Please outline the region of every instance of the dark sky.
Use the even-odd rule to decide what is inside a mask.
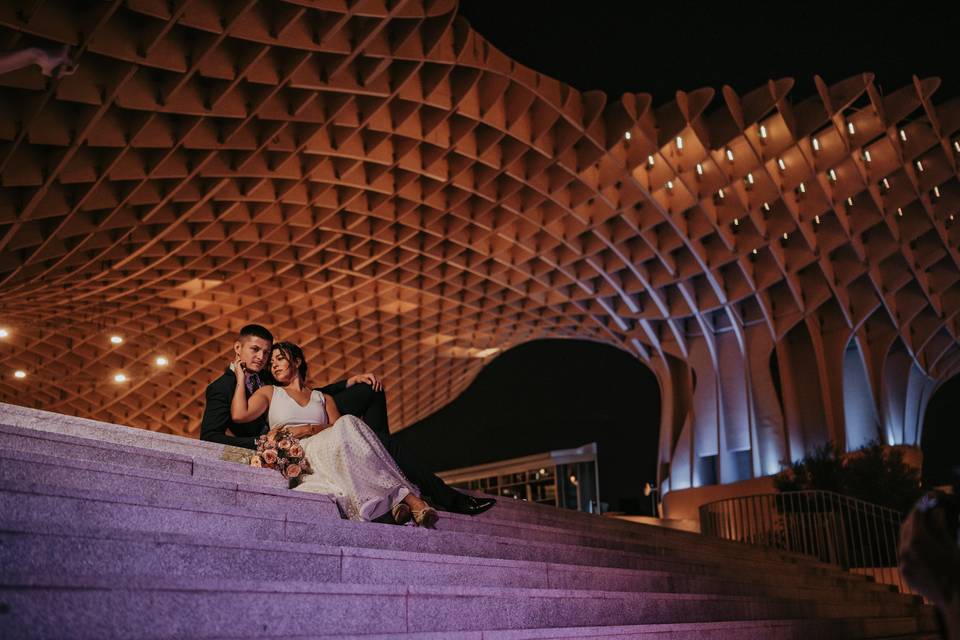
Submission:
[[[514,59],[582,90],[599,89],[616,99],[625,92],[649,92],[657,105],[671,100],[678,89],[687,91],[708,85],[718,90],[727,83],[743,95],[772,78],[792,77],[797,81],[791,97],[796,102],[815,93],[813,76],[818,73],[829,84],[862,72],[874,72],[883,92],[890,92],[911,82],[912,75],[941,77],[943,82],[934,102],[960,95],[960,78],[956,72],[960,29],[959,10],[949,8],[953,3],[915,2],[675,2],[608,1],[566,2],[540,0],[460,0],[460,14],[483,36]]]
[[[648,2],[525,0],[460,0],[460,12],[477,31],[510,57],[583,90],[599,89],[616,99],[624,92],[647,92],[658,106],[672,99],[676,91],[730,85],[742,95],[773,78],[792,77],[797,81],[790,98],[797,103],[815,92],[813,76],[819,73],[829,85],[861,72],[873,72],[883,94],[911,83],[911,75],[940,77],[943,83],[934,97],[935,104],[960,95],[960,18],[949,2],[808,2],[762,3]],[[599,441],[602,498],[617,509],[619,501],[639,497],[643,482],[654,479],[659,408],[658,387],[651,372],[632,356],[602,345],[567,341],[542,341],[515,348],[494,360],[459,400],[401,433],[438,468],[452,468]],[[924,439],[926,477],[948,479],[950,465],[960,464],[960,431],[954,420],[960,413],[960,379],[954,379],[931,401]]]
[[[922,449],[924,453],[923,479],[929,486],[936,486],[950,484],[960,480],[956,473],[960,472],[960,425],[957,420],[960,415],[960,376],[956,376],[944,384],[932,397],[927,409],[922,439]]]
[[[598,443],[601,500],[609,503],[614,510],[650,509],[642,494],[644,482],[655,482],[656,453],[659,425],[659,388],[653,373],[635,357],[608,345],[576,340],[538,340],[513,348],[493,360],[462,395],[440,411],[396,434],[405,447],[415,448],[423,462],[436,469],[450,469],[583,445],[594,441]]]

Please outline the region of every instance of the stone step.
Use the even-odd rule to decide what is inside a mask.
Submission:
[[[167,434],[94,420],[8,404],[0,402],[0,427],[9,427],[15,432],[31,432],[38,437],[59,436],[89,440],[102,445],[115,445],[148,449],[159,454],[176,454],[216,461],[226,458],[232,459],[245,452],[244,449],[171,434]]]
[[[193,455],[204,452],[205,447],[192,452],[156,450],[146,447],[102,441],[66,434],[37,431],[0,424],[0,450],[28,452],[41,455],[100,463],[106,460],[114,465],[143,469],[149,469],[174,475],[190,476],[284,488],[288,483],[275,471],[239,464],[234,460],[225,460],[213,455]],[[192,447],[184,447],[189,451]]]
[[[257,637],[268,630],[274,636],[312,635],[327,629],[343,634],[446,632],[708,622],[731,620],[799,619],[822,618],[905,619],[893,611],[867,605],[774,601],[734,596],[692,595],[507,588],[321,584],[298,581],[239,580],[167,577],[14,575],[0,574],[0,599],[6,606],[6,614],[0,617],[0,636],[6,638],[49,637],[70,629],[73,638],[136,637],[168,638]],[[268,574],[269,564],[259,569]]]
[[[250,492],[239,486],[211,487],[209,481],[192,480],[190,485],[175,483],[172,490],[157,490],[151,477],[149,492],[138,493],[130,476],[120,476],[125,493],[48,485],[23,480],[21,461],[0,457],[0,477],[4,485],[0,492],[0,522],[74,521],[80,516],[94,526],[194,534],[247,539],[287,539],[330,544],[458,554],[513,557],[526,560],[521,554],[534,553],[534,559],[552,559],[574,553],[580,563],[616,566],[628,561],[630,568],[648,568],[708,575],[762,575],[769,572],[785,573],[783,564],[688,555],[668,556],[664,550],[623,543],[618,549],[571,545],[560,531],[555,541],[530,541],[514,530],[515,537],[492,535],[490,531],[450,531],[442,528],[459,519],[465,527],[478,527],[477,519],[446,514],[438,530],[428,532],[408,527],[382,527],[339,520],[333,506],[324,498],[292,491],[274,495],[258,487]],[[837,570],[795,565],[787,573],[790,579],[803,580],[810,584],[825,578],[830,582],[854,582],[880,590],[890,589],[867,582],[865,578]],[[70,473],[65,465],[56,472]],[[204,484],[202,492],[194,483]]]
[[[601,627],[575,627],[497,631],[428,632],[351,635],[336,634],[332,635],[283,636],[290,640],[408,640],[413,637],[422,640],[566,640],[570,638],[596,640],[828,640],[851,639],[892,640],[941,640],[940,634],[921,632],[892,636],[882,635],[885,628],[907,629],[916,627],[916,620],[906,618],[897,620],[888,619],[777,620],[628,625]],[[276,638],[267,633],[263,638]]]
[[[132,504],[215,511],[224,506],[242,508],[273,518],[282,514],[288,519],[309,523],[321,518],[339,518],[335,506],[324,496],[258,486],[248,487],[243,485],[176,475],[169,479],[163,473],[148,469],[131,469],[109,464],[55,458],[22,451],[2,451],[0,455],[0,480],[8,487],[23,487],[26,491],[57,494],[51,487],[89,491],[91,487]],[[628,536],[618,532],[596,535],[550,527],[524,524],[518,521],[498,521],[492,511],[475,518],[445,513],[437,528],[444,531],[484,534],[490,536],[522,539],[526,542],[561,542],[570,545],[632,552],[685,561],[716,561],[718,557],[715,551],[695,548],[667,547],[642,541],[640,536]],[[772,561],[766,556],[752,557],[748,546],[741,547],[737,556],[726,554],[718,558],[728,563],[737,558],[738,570],[746,568],[767,569]],[[803,570],[839,573],[833,567],[811,568],[805,565]],[[858,581],[865,579],[841,572],[845,578]],[[647,534],[648,528],[639,529],[638,533]]]
[[[35,425],[50,426],[46,421],[31,415],[29,420],[21,420],[16,426],[0,425],[0,448],[80,461],[87,460],[99,465],[105,459],[115,466],[127,466],[137,470],[150,469],[170,473],[283,488],[287,483],[271,470],[257,469],[214,458],[212,452],[223,452],[222,445],[91,421],[60,416],[60,421],[48,430],[36,430]],[[499,531],[503,536],[509,534],[504,521],[551,527],[579,526],[578,530],[626,535],[635,541],[639,532],[657,541],[657,547],[678,549],[687,554],[692,547],[698,550],[716,549],[729,558],[739,557],[749,561],[765,556],[777,561],[786,560],[831,567],[808,557],[755,547],[728,541],[709,538],[687,532],[668,530],[654,526],[618,521],[587,514],[516,501],[501,500],[484,521],[497,520]],[[464,530],[463,522],[446,519],[443,526],[449,530]],[[524,528],[523,533],[530,536],[555,534]],[[183,456],[182,451],[205,452],[203,457]],[[160,451],[143,448],[154,444],[162,445]],[[107,438],[102,440],[89,438],[90,433]],[[58,416],[47,412],[39,412],[41,417]],[[34,410],[18,408],[30,414]],[[0,417],[10,417],[0,410]]]
[[[282,550],[274,550],[268,543],[166,534],[71,528],[66,534],[58,524],[28,525],[13,523],[0,528],[0,566],[17,575],[30,573],[79,575],[95,574],[223,577],[227,579],[248,577],[250,567],[263,557],[271,560],[275,579],[285,579],[362,584],[399,584],[510,587],[719,594],[847,602],[889,603],[899,606],[917,605],[919,600],[893,593],[851,588],[850,583],[803,585],[782,584],[776,581],[763,584],[730,577],[693,576],[663,571],[592,567],[567,564],[346,547],[285,543]],[[294,557],[294,562],[279,562],[283,557]]]

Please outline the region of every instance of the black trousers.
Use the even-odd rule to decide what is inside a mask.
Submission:
[[[365,383],[357,383],[335,395],[334,399],[341,414],[349,414],[361,418],[377,435],[400,469],[410,481],[417,485],[423,494],[436,506],[450,511],[464,496],[448,486],[438,477],[419,463],[414,455],[404,449],[397,440],[390,437],[387,416],[386,394],[382,391],[374,391],[372,387]]]

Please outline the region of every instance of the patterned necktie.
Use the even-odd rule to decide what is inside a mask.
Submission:
[[[250,373],[245,373],[245,384],[248,394],[252,394],[262,386],[259,377],[257,373],[252,372]]]

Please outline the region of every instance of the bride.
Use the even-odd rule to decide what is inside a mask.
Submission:
[[[273,345],[271,356],[271,372],[276,384],[261,387],[247,399],[245,390],[245,376],[239,374],[231,406],[231,418],[239,423],[252,421],[268,411],[269,437],[274,439],[277,429],[284,426],[295,437],[300,439],[312,471],[295,490],[332,495],[343,513],[348,519],[368,521],[375,519],[390,511],[398,525],[413,519],[417,525],[431,527],[438,521],[438,513],[421,499],[418,488],[405,478],[376,435],[363,421],[353,415],[341,415],[332,397],[306,386],[307,364],[300,347],[290,342],[280,342]],[[234,364],[235,372],[243,369],[239,357]]]

